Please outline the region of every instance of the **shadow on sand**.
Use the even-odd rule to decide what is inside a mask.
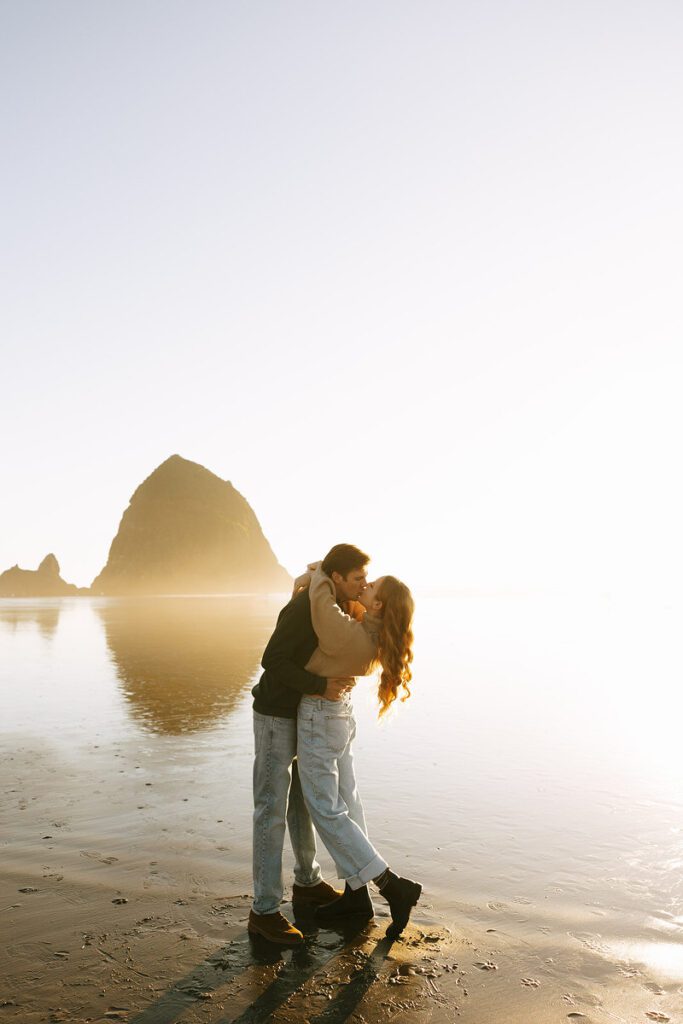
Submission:
[[[209,999],[215,994],[224,999],[230,998],[231,992],[224,989],[243,978],[253,987],[265,983],[265,987],[253,1002],[240,1012],[219,1015],[217,1019],[224,1024],[266,1024],[280,1008],[323,968],[331,965],[343,955],[353,955],[353,975],[319,1013],[304,1017],[309,1024],[344,1024],[378,978],[381,965],[388,955],[393,943],[388,937],[380,939],[370,953],[360,948],[368,942],[369,927],[366,921],[355,925],[351,922],[343,930],[316,932],[306,925],[306,944],[285,951],[256,936],[234,941],[218,951],[175,984],[154,1003],[130,1019],[130,1024],[173,1024],[196,1000]],[[272,979],[272,971],[255,979],[251,969],[278,967],[277,976]]]

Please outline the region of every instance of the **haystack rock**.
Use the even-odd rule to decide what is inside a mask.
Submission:
[[[72,596],[84,592],[84,590],[66,582],[60,577],[60,567],[55,555],[51,553],[46,556],[40,564],[38,570],[23,570],[17,565],[0,574],[0,596],[13,597],[33,597]]]
[[[173,455],[158,467],[135,491],[122,517],[118,532],[111,545],[107,564],[93,582],[92,593],[105,595],[270,592],[288,590],[292,579],[278,563],[253,511],[244,497],[227,481],[221,479],[201,465]]]

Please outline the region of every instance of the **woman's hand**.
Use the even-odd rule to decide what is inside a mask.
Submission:
[[[293,587],[292,596],[293,597],[310,586],[312,574],[318,567],[321,563],[317,561],[308,564],[307,571],[302,574],[295,579]]]
[[[305,572],[296,578],[293,586],[292,597],[293,597],[310,586],[311,579],[311,575],[309,572]]]
[[[325,692],[321,695],[324,699],[332,701],[339,701],[345,692],[349,691],[356,685],[356,678],[352,677],[344,677],[328,678]]]

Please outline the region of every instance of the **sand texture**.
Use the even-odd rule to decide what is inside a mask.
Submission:
[[[569,946],[557,947],[541,929],[534,941],[519,929],[525,904],[491,900],[488,906],[452,911],[453,894],[431,892],[428,877],[424,896],[404,937],[393,943],[386,939],[387,908],[376,894],[377,918],[359,930],[317,930],[311,920],[299,921],[307,937],[304,948],[282,951],[247,936],[246,925],[250,902],[248,831],[217,819],[226,842],[208,841],[201,828],[202,800],[185,781],[175,784],[156,774],[154,760],[141,764],[134,747],[92,745],[91,753],[70,766],[44,745],[24,741],[21,747],[3,749],[7,786],[4,793],[0,917],[2,922],[0,1022],[126,1021],[130,1024],[163,1024],[167,1021],[361,1023],[396,1019],[417,1024],[426,1021],[596,1022],[681,1020],[680,986],[658,982],[639,967],[600,955],[600,933],[569,936]],[[479,910],[483,926],[471,923]]]

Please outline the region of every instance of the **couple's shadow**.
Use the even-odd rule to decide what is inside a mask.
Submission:
[[[280,966],[276,975],[253,1002],[236,1015],[230,1013],[219,1016],[218,1021],[233,1024],[264,1024],[321,970],[346,953],[352,957],[351,978],[333,995],[329,992],[327,1005],[317,1014],[301,1013],[307,1024],[344,1024],[378,978],[381,966],[394,941],[382,936],[369,951],[362,948],[371,942],[372,921],[346,922],[333,930],[317,931],[307,917],[295,923],[305,934],[305,942],[298,946],[283,948],[251,934],[219,950],[172,986],[166,993],[130,1020],[130,1024],[171,1024],[182,1016],[197,999],[208,999],[219,995],[227,1002],[231,993],[224,988],[246,976],[250,968]],[[302,993],[302,999],[307,1005],[310,999]],[[340,965],[340,969],[348,970],[348,964]]]

